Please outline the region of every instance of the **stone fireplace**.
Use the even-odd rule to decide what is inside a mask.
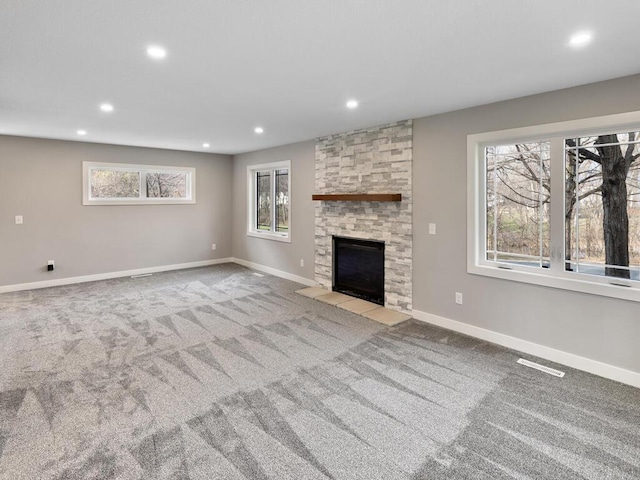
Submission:
[[[320,138],[316,142],[315,181],[315,194],[402,194],[402,201],[318,201],[315,208],[315,279],[323,288],[332,289],[334,276],[333,237],[340,237],[384,242],[384,306],[408,314],[412,312],[412,188],[411,183],[412,161],[412,120],[407,120],[377,127]]]

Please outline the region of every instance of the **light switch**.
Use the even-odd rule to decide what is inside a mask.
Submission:
[[[429,234],[431,235],[435,235],[436,233],[436,224],[434,223],[430,223],[429,226]]]
[[[23,216],[21,215],[16,215],[15,218],[15,223],[16,225],[20,225],[23,224]]]

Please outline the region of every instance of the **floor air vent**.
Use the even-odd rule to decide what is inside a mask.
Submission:
[[[562,378],[565,374],[564,372],[544,366],[537,363],[533,362],[521,358],[516,362],[525,366],[556,376]]]

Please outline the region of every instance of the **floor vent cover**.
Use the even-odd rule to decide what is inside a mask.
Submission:
[[[537,363],[520,358],[517,362],[522,365],[535,369],[539,370],[546,373],[562,378],[565,374],[564,372],[541,365]]]
[[[150,273],[145,273],[147,274],[142,274],[132,275],[130,278],[134,279],[146,277],[151,276],[153,275]]]
[[[253,275],[260,277],[264,277],[264,275],[259,273],[254,272]]]

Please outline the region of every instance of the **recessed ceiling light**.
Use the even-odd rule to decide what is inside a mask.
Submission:
[[[583,31],[575,34],[570,38],[569,43],[570,46],[578,48],[587,45],[592,40],[592,36],[591,32]]]
[[[113,112],[114,108],[113,105],[112,105],[108,103],[102,103],[100,106],[100,110],[104,112]]]
[[[256,127],[254,130],[254,132],[258,134],[262,134],[264,131],[265,130],[261,127]]]
[[[167,53],[166,49],[160,46],[154,45],[150,46],[148,46],[146,51],[148,56],[154,59],[163,59],[166,57]]]
[[[201,145],[205,148],[209,148],[210,146],[210,144],[208,143],[204,143]]]
[[[352,99],[352,100],[347,101],[346,106],[350,109],[354,109],[358,107],[358,103],[357,101]]]
[[[87,132],[88,131],[84,130],[81,129],[76,131],[77,135],[83,136],[87,134]]]

